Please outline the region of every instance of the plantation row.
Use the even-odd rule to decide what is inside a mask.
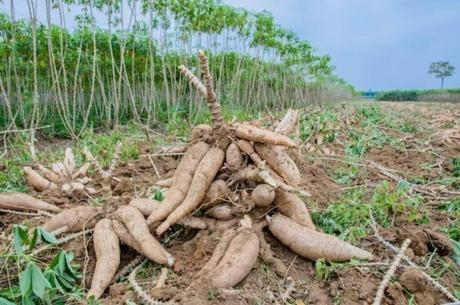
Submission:
[[[460,103],[460,89],[432,89],[430,90],[401,90],[383,91],[378,93],[375,97],[376,100],[383,101],[415,101],[438,102],[447,102]]]
[[[68,1],[32,0],[29,20],[17,20],[14,5],[9,15],[0,14],[0,92],[2,96],[0,112],[0,125],[4,130],[15,127],[32,128],[50,126],[46,131],[76,138],[80,137],[88,127],[117,127],[121,122],[132,121],[144,127],[174,119],[194,121],[203,115],[200,100],[176,68],[180,64],[196,67],[195,51],[199,48],[207,49],[217,94],[224,108],[246,111],[270,110],[340,99],[350,99],[354,93],[353,88],[333,75],[329,56],[317,56],[310,45],[291,32],[275,24],[272,16],[266,12],[256,13],[227,6],[216,0],[179,1],[175,0],[149,1]],[[72,24],[66,14],[69,4],[74,12],[76,5],[81,11]],[[40,9],[46,10],[46,20],[37,20]]]

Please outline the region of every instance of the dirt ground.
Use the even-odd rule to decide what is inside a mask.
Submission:
[[[136,279],[149,295],[163,301],[172,299],[181,304],[372,304],[379,284],[394,258],[395,253],[382,244],[371,232],[359,241],[359,246],[373,253],[375,258],[371,261],[346,264],[327,265],[328,276],[322,276],[314,263],[296,255],[271,236],[268,230],[264,233],[276,256],[289,266],[284,278],[276,275],[269,267],[259,260],[247,278],[233,289],[200,292],[187,290],[197,271],[206,263],[219,239],[219,233],[178,228],[181,232],[168,243],[167,249],[175,258],[177,263],[170,272],[165,288],[153,289],[153,278],[161,269],[153,263],[146,266],[144,271]],[[408,134],[392,130],[405,146],[403,151],[391,146],[372,147],[361,156],[359,173],[350,186],[340,185],[334,178],[334,172],[339,168],[347,168],[343,161],[345,145],[335,143],[323,144],[335,152],[332,156],[302,151],[299,166],[303,178],[302,185],[311,195],[306,202],[310,210],[323,211],[350,189],[365,184],[370,188],[383,181],[396,185],[396,179],[388,176],[388,172],[373,165],[378,164],[397,176],[410,180],[421,179],[432,181],[444,177],[450,166],[448,160],[454,156],[460,156],[460,142],[454,139],[443,140],[441,132],[458,126],[460,107],[448,106],[448,109],[430,105],[418,105],[406,103],[393,103],[381,106],[395,112],[404,113],[409,117],[415,111],[418,117],[419,131]],[[446,235],[438,233],[455,220],[455,216],[439,209],[437,205],[438,201],[430,195],[426,195],[424,208],[428,213],[428,223],[418,224],[409,220],[408,215],[396,215],[392,225],[379,231],[389,243],[399,247],[406,237],[412,240],[406,255],[423,269],[410,268],[404,261],[393,277],[384,295],[383,304],[407,304],[430,305],[448,303],[448,299],[421,275],[422,270],[433,275],[445,287],[458,289],[460,268],[450,257],[450,244]],[[141,146],[139,159],[123,161],[116,171],[117,181],[113,182],[114,195],[119,196],[119,204],[127,204],[132,198],[149,196],[157,180],[171,177],[178,162],[175,156],[149,156],[152,152]],[[73,251],[83,273],[82,286],[89,287],[95,263],[91,239],[89,235],[72,240],[62,248]],[[13,224],[23,223],[29,226],[42,225],[47,216],[27,216],[0,213],[0,227],[2,247],[7,247],[7,238]],[[102,304],[125,304],[127,300],[143,304],[124,277],[120,282],[114,283],[103,299]],[[137,253],[123,246],[121,268],[135,258]],[[9,279],[3,266],[0,270],[0,287],[7,287]],[[73,199],[65,199],[60,203],[61,207],[74,206],[81,203]],[[53,251],[43,252],[42,260],[52,256]],[[453,127],[447,126],[451,120],[458,123]],[[449,267],[458,271],[448,272]],[[344,131],[349,127],[345,126],[339,130]],[[451,191],[459,192],[458,186]],[[38,197],[44,195],[30,192]]]

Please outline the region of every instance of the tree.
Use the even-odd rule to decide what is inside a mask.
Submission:
[[[436,61],[438,62],[434,62],[430,65],[428,73],[432,74],[437,78],[441,78],[441,89],[443,88],[444,82],[444,78],[449,77],[453,75],[455,70],[455,67],[451,65],[448,61]]]

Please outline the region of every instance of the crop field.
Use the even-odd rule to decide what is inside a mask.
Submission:
[[[371,304],[378,288],[404,240],[412,240],[399,267],[392,277],[383,299],[383,304],[441,304],[460,297],[460,245],[458,241],[460,234],[460,135],[459,131],[460,107],[451,104],[347,102],[320,108],[312,107],[302,109],[292,137],[299,146],[287,150],[299,168],[302,179],[298,188],[309,194],[303,199],[317,230],[330,234],[372,253],[373,259],[331,262],[326,259],[309,260],[288,249],[267,229],[261,230],[271,256],[261,252],[245,278],[232,289],[220,289],[205,285],[205,291],[190,288],[191,283],[196,283],[196,275],[213,253],[222,231],[206,227],[200,229],[186,222],[173,226],[160,240],[176,261],[170,270],[144,258],[125,245],[121,247],[120,266],[102,299],[102,304],[155,304],[180,302],[202,304]],[[151,131],[151,141],[146,141],[142,130],[129,125],[118,132],[90,134],[78,142],[42,140],[37,148],[37,160],[32,161],[28,146],[20,141],[13,143],[1,162],[0,187],[3,192],[21,191],[65,209],[85,206],[105,209],[105,213],[112,213],[113,207],[126,205],[134,198],[148,198],[162,202],[167,189],[156,184],[173,176],[182,155],[179,151],[192,132],[188,128],[175,137],[161,129]],[[96,260],[91,221],[74,231],[55,236],[33,228],[43,227],[56,212],[42,211],[28,212],[1,206],[1,259],[0,296],[15,303],[29,293],[36,304],[52,300],[52,304],[80,304],[94,274]],[[72,147],[77,168],[89,159],[83,153],[85,146],[105,169],[110,165],[115,152],[119,159],[112,171],[111,192],[108,197],[97,168],[89,168],[86,188],[92,189],[91,195],[69,196],[62,192],[38,191],[25,181],[23,167],[41,165],[48,167],[64,158],[64,148]],[[234,215],[241,215],[242,193],[252,191],[254,184],[243,183],[220,201],[232,207]],[[256,126],[272,128],[281,116],[268,114],[247,118]],[[259,223],[275,209],[270,205],[256,208],[249,212],[254,223]],[[230,181],[228,163],[217,175],[226,182]],[[204,207],[194,210],[194,215],[201,217],[207,213]],[[246,165],[250,157],[243,153],[243,161]],[[31,285],[31,291],[27,292],[24,285]]]
[[[183,304],[302,305],[311,304],[460,305],[460,89],[444,89],[444,78],[450,86],[455,67],[447,61],[432,62],[428,73],[441,80],[441,89],[369,91],[361,93],[376,100],[364,100],[348,81],[336,75],[332,57],[321,53],[299,34],[276,23],[272,13],[233,7],[220,0],[0,0],[0,305],[176,305]],[[391,83],[378,85],[393,88]]]

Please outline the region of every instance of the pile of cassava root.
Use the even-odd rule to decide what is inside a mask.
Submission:
[[[266,226],[271,234],[295,253],[310,260],[324,259],[332,261],[346,261],[352,259],[371,259],[373,254],[316,230],[302,197],[309,194],[300,187],[302,179],[299,169],[289,154],[297,147],[297,143],[287,136],[297,129],[298,112],[290,109],[285,116],[274,128],[268,129],[261,128],[259,122],[230,124],[223,121],[220,115],[220,107],[215,94],[206,56],[200,50],[198,57],[204,84],[184,66],[179,67],[180,71],[206,101],[211,114],[211,125],[198,125],[193,130],[185,152],[171,179],[159,181],[158,185],[167,188],[165,198],[160,202],[151,199],[135,198],[127,205],[120,205],[112,195],[110,183],[119,158],[119,148],[109,169],[105,171],[87,149],[85,153],[88,163],[92,165],[101,182],[104,206],[94,208],[88,205],[82,205],[61,211],[46,222],[43,227],[53,233],[74,232],[94,227],[93,240],[97,261],[88,297],[100,298],[111,283],[120,265],[120,243],[128,246],[152,261],[162,265],[174,266],[174,258],[157,240],[176,223],[190,228],[212,232],[221,232],[220,239],[209,260],[196,275],[190,286],[194,291],[233,287],[242,281],[250,272],[259,257],[281,276],[286,276],[288,269],[283,262],[274,256],[264,236]],[[87,165],[76,171],[71,151],[66,151],[66,158],[62,165],[54,165],[51,170],[39,167],[43,177],[29,167],[25,169],[29,184],[39,191],[52,190],[61,192],[66,196],[80,196],[84,194],[93,194],[94,190],[85,187]],[[0,207],[11,208],[15,205],[23,207],[28,199],[17,199],[21,194],[4,194],[0,199]],[[41,201],[31,206],[31,202],[25,209],[60,210]]]

